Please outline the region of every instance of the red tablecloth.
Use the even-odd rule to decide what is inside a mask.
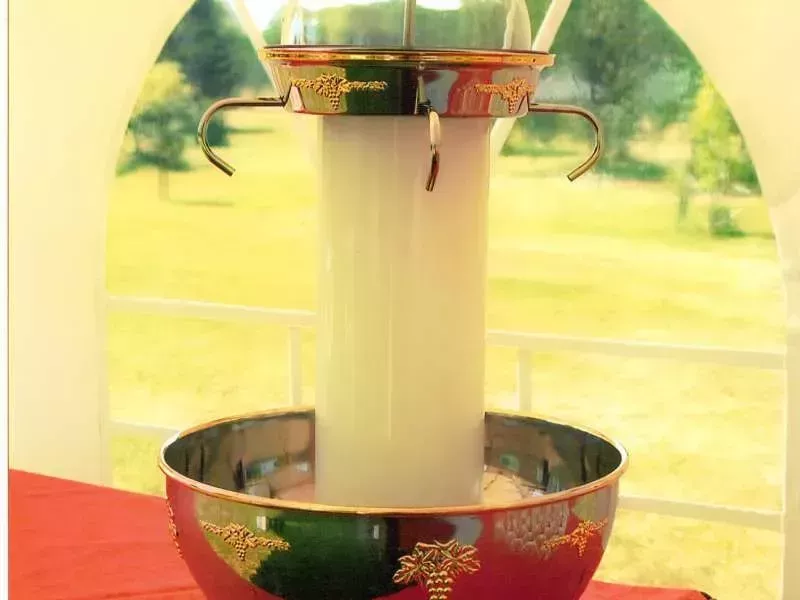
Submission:
[[[168,533],[164,500],[160,498],[130,493],[12,470],[9,481],[10,600],[89,600],[134,598],[140,600],[202,600],[203,596],[176,552]],[[582,600],[705,600],[700,592],[623,586],[593,582]]]

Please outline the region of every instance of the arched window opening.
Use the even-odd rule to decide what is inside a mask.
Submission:
[[[562,177],[585,153],[589,133],[579,121],[540,114],[519,120],[494,168],[490,206],[488,327],[492,329],[631,341],[772,350],[781,346],[785,329],[778,264],[767,213],[743,138],[712,82],[679,38],[643,0],[575,0],[552,48],[558,63],[544,74],[538,100],[581,104],[596,113],[605,126],[608,152],[596,172],[571,185]],[[211,139],[237,164],[237,175],[229,180],[207,164],[192,140],[197,121],[209,102],[228,95],[267,95],[270,85],[227,0],[197,0],[169,39],[145,83],[130,122],[108,213],[108,288],[113,296],[157,298],[228,305],[310,311],[315,309],[316,194],[305,121],[279,111],[243,110],[215,119]],[[772,510],[780,508],[781,373],[699,362],[565,351],[533,354],[530,387],[535,411],[589,424],[613,433],[628,446],[635,460],[625,484],[628,494]],[[301,313],[290,326],[288,359],[285,324],[201,318],[188,309],[157,316],[114,311],[109,320],[109,353],[112,419],[176,428],[214,417],[263,409],[287,402],[287,370],[300,367],[304,379],[291,381],[291,391],[313,399],[314,333]],[[768,600],[777,588],[780,540],[774,533],[622,510],[600,577],[627,582],[703,588],[716,596]],[[161,480],[151,467],[155,439],[128,436],[115,438],[116,484],[156,492]],[[487,353],[487,403],[508,408],[514,404],[521,355],[514,349],[492,346]],[[380,37],[368,4],[355,7],[334,3],[319,16],[339,25],[357,20],[353,44]],[[251,15],[267,41],[276,42],[280,34],[280,3],[247,1]],[[549,3],[527,0],[534,31]],[[450,17],[435,0],[422,3],[444,23]],[[482,36],[479,19],[462,24]]]

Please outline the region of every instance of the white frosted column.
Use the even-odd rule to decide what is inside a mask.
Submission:
[[[441,171],[434,192],[424,191],[430,160],[427,120],[423,117],[328,117],[319,119],[319,157],[321,217],[319,312],[319,361],[316,444],[318,502],[342,505],[408,507],[468,504],[480,501],[483,454],[486,222],[489,169],[488,138],[490,123],[487,119],[442,119]]]

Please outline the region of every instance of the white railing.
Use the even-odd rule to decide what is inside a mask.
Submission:
[[[490,330],[487,334],[487,345],[517,348],[517,395],[519,410],[531,410],[533,393],[531,379],[534,353],[561,351],[688,362],[702,362],[760,369],[781,370],[785,368],[785,355],[780,352],[747,350],[574,337]],[[169,315],[207,320],[281,325],[288,329],[287,343],[289,362],[289,397],[293,405],[302,404],[303,377],[302,372],[302,330],[315,326],[315,315],[311,311],[274,309],[183,300],[113,296],[108,299],[108,309],[114,311]],[[782,512],[732,507],[622,494],[619,507],[631,510],[726,523],[778,532],[782,531]],[[145,424],[111,421],[115,432],[128,434],[145,433],[166,439],[178,430]]]

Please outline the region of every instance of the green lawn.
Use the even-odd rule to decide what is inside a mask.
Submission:
[[[779,350],[785,332],[780,276],[765,207],[759,198],[731,198],[747,238],[714,240],[705,232],[705,200],[695,199],[688,223],[675,226],[676,197],[669,183],[620,182],[591,175],[570,185],[563,176],[586,149],[575,146],[570,152],[501,158],[495,166],[490,205],[488,321],[490,328]],[[271,307],[315,309],[316,212],[313,172],[304,147],[294,139],[291,118],[279,112],[242,111],[230,120],[241,130],[221,152],[239,171],[230,179],[213,169],[194,148],[189,152],[193,170],[171,175],[171,200],[158,200],[156,172],[144,170],[119,177],[113,187],[108,220],[108,287],[111,294],[191,299]],[[770,509],[780,507],[782,384],[781,373],[704,365],[559,353],[535,355],[533,380],[536,411],[591,425],[620,438],[632,453],[632,466],[624,481],[625,492]],[[109,323],[109,368],[112,418],[180,427],[218,416],[272,407],[288,402],[286,331],[278,327],[220,323],[160,316],[112,314]],[[699,587],[724,599],[766,600],[776,597],[780,546],[778,534],[622,511],[601,577],[628,582]],[[162,485],[154,464],[158,440],[127,438],[114,439],[116,485],[160,494]],[[514,403],[515,351],[491,348],[487,353],[487,401],[509,408]],[[641,158],[679,160],[687,149],[678,131],[659,141],[636,144]],[[305,398],[313,399],[314,369],[313,331],[306,332],[304,350]]]

